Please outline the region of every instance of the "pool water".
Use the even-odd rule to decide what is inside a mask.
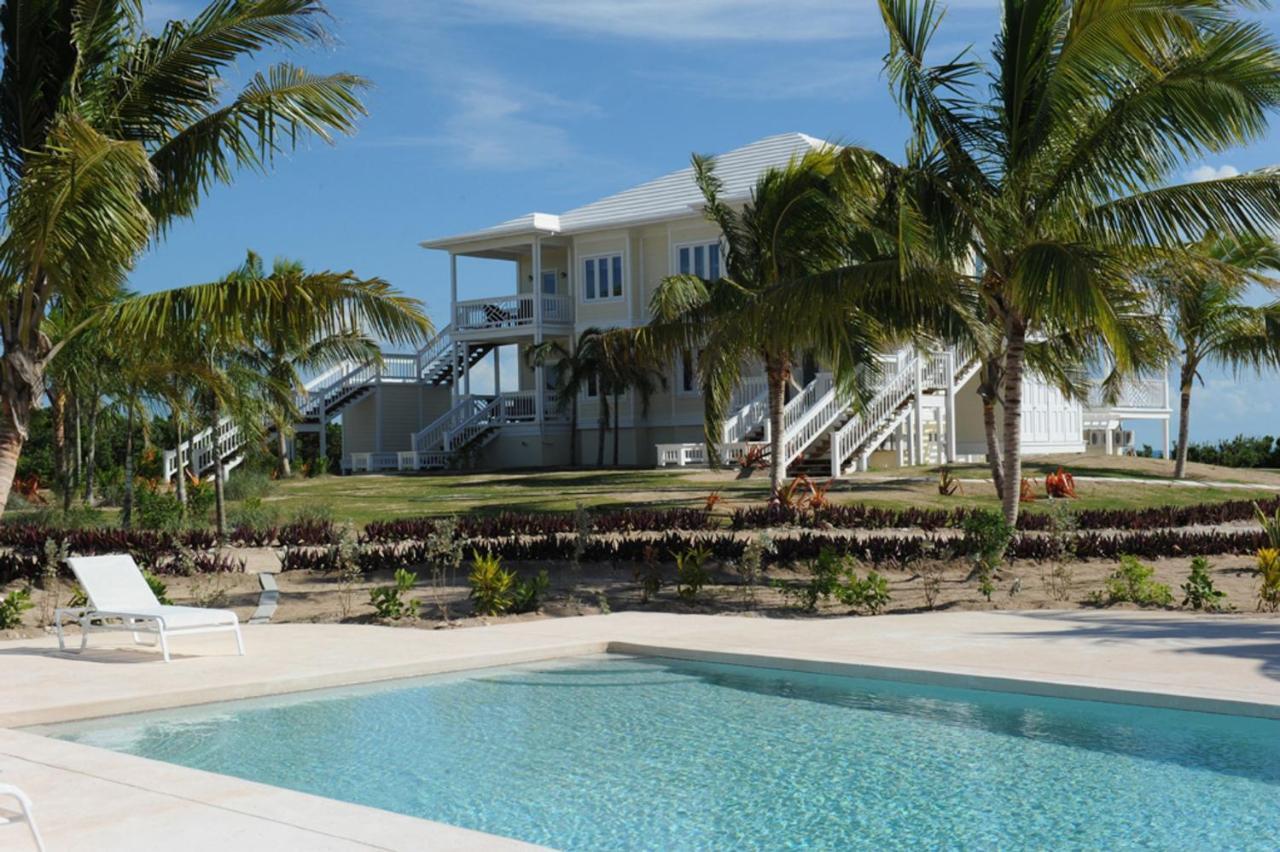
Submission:
[[[915,848],[1272,849],[1280,842],[1280,725],[1277,721],[649,658],[598,656],[98,720],[41,729],[60,738],[566,849]]]

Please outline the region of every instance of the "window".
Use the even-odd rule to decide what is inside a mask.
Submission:
[[[682,394],[695,395],[701,392],[698,382],[697,369],[698,361],[701,355],[700,351],[696,354],[688,350],[682,350],[680,357],[679,370],[677,375],[679,391]]]
[[[623,298],[623,258],[621,254],[614,254],[594,257],[584,259],[583,296],[584,301],[598,301],[619,299]]]
[[[586,398],[592,399],[598,397],[599,393],[599,388],[597,378],[594,374],[589,374],[586,381],[584,394]]]
[[[542,271],[542,293],[549,295],[557,294],[559,273],[556,269]]]
[[[682,274],[692,274],[708,280],[717,280],[721,274],[722,249],[719,240],[712,242],[681,245],[677,247],[677,273]]]

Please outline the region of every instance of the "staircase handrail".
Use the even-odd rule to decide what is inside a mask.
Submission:
[[[903,362],[899,361],[901,365],[898,371],[883,382],[880,389],[862,410],[858,412],[842,427],[833,434],[831,444],[832,471],[841,469],[846,459],[874,434],[884,421],[906,402],[915,391],[915,372],[919,355],[914,355]]]
[[[430,365],[448,352],[455,345],[452,339],[453,325],[452,322],[443,328],[418,350],[416,354],[416,374],[421,377]]]
[[[722,431],[722,443],[727,445],[740,442],[768,417],[768,389],[767,380],[763,377],[752,377],[743,382],[735,396],[746,397],[746,401],[738,407],[736,411],[725,420]]]
[[[214,427],[206,427],[184,441],[174,450],[165,451],[163,458],[163,476],[166,481],[177,473],[179,455],[188,462],[187,467],[198,474],[212,464]],[[245,444],[244,435],[238,424],[229,416],[224,415],[219,420],[217,426],[217,442],[224,460]]]
[[[451,451],[466,444],[474,435],[480,429],[499,421],[503,420],[503,409],[506,403],[505,395],[488,398],[488,402],[484,405],[475,409],[465,420],[445,432],[443,438],[443,446],[446,451]]]
[[[412,435],[412,444],[414,451],[422,453],[444,448],[445,435],[453,428],[471,417],[478,407],[482,408],[489,403],[490,397],[474,396],[463,396],[449,409],[434,421]]]
[[[840,416],[848,407],[848,403],[834,385],[813,404],[807,408],[803,414],[785,434],[783,444],[783,466],[789,465],[820,435],[824,433]]]

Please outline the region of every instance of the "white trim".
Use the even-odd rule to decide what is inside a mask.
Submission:
[[[700,247],[709,248],[713,243],[719,248],[719,273],[723,276],[725,259],[725,242],[722,235],[717,234],[714,238],[705,239],[683,240],[679,242],[669,242],[670,253],[669,262],[670,275],[680,274],[679,255],[681,249],[687,248],[691,250],[691,266],[693,265],[692,250]],[[707,263],[708,273],[710,270],[710,259],[708,256]]]

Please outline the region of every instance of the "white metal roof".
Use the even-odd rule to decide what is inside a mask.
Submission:
[[[703,198],[693,179],[693,170],[691,166],[561,214],[531,213],[481,230],[423,242],[426,248],[451,248],[460,244],[523,234],[561,235],[611,228],[687,215],[702,204]],[[746,198],[762,172],[772,167],[781,167],[811,150],[823,147],[829,143],[800,133],[786,133],[768,137],[715,157],[716,173],[723,182],[723,194],[726,199]]]

